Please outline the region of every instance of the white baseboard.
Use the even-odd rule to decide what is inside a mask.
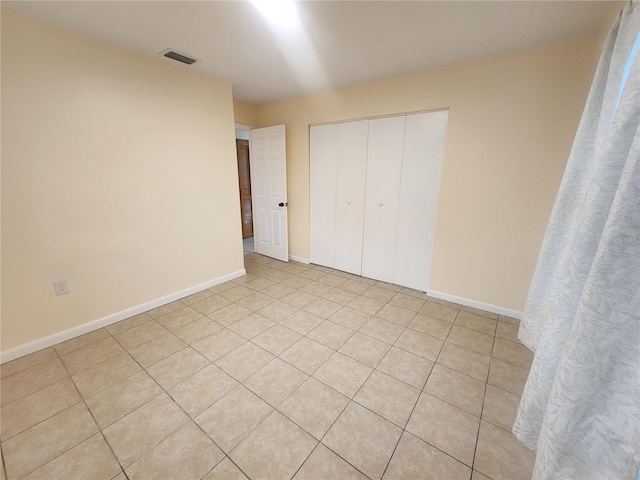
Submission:
[[[125,319],[164,305],[201,291],[242,276],[246,274],[245,268],[231,273],[165,296],[89,322],[54,334],[28,343],[0,353],[0,364],[4,363],[87,333],[110,325]]]
[[[440,292],[430,290],[426,293],[432,297],[466,306],[483,310],[517,319],[521,319],[522,315],[522,312],[502,307],[460,297]]]
[[[289,259],[300,263],[306,264],[310,264],[310,259],[291,255],[290,254]]]

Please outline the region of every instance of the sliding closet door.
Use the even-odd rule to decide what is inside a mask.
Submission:
[[[368,120],[342,123],[338,125],[337,170],[335,251],[335,268],[357,275],[361,275],[365,190],[366,168],[367,160]]]
[[[394,277],[394,283],[423,291],[428,290],[436,222],[438,200],[448,114],[447,110],[406,116],[403,163],[396,246]]]
[[[336,195],[336,161],[338,124],[311,126],[310,131],[310,259],[312,263],[330,267],[334,267]]]
[[[362,272],[362,276],[389,282],[393,281],[396,235],[403,155],[405,122],[405,116],[369,120],[369,129],[364,230]]]

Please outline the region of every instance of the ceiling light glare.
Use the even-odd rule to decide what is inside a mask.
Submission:
[[[297,13],[293,0],[252,0],[254,4],[265,18],[272,23],[284,27],[291,26],[295,24],[297,20]]]

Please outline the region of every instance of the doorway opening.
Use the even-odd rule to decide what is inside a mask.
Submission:
[[[285,262],[289,261],[288,248],[288,227],[286,177],[286,148],[285,125],[280,125],[258,128],[236,124],[236,138],[241,209],[242,239],[254,238],[252,251]],[[251,250],[251,240],[246,240],[246,248]]]
[[[238,167],[239,187],[243,248],[244,253],[250,253],[255,251],[253,232],[252,193],[251,186],[251,171],[250,162],[249,131],[250,127],[240,128],[245,126],[236,125],[236,146]]]

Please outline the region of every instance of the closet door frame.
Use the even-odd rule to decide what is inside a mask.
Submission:
[[[428,291],[431,271],[441,177],[443,165],[448,117],[448,109],[399,114],[310,126],[310,239],[311,263],[332,267],[367,277],[389,282],[423,291]],[[338,125],[357,122],[367,122],[368,127],[367,154],[365,169],[365,201],[362,234],[361,269],[354,268],[347,270],[345,266],[336,265],[336,230],[337,210],[344,199],[339,193],[338,178]],[[390,191],[398,191],[394,201],[370,195],[369,168],[372,140],[371,122],[399,117],[404,118],[403,141],[399,176],[396,163],[395,174],[388,176],[378,173],[373,176],[388,178],[390,184],[385,198],[389,198]],[[412,147],[405,144],[411,133],[410,117],[415,117],[425,115],[440,125],[431,132],[425,132],[426,137],[435,134],[437,146],[430,148],[424,165],[414,165],[404,172],[405,152],[415,148],[420,149],[419,144]],[[374,206],[382,212],[385,206],[390,210],[395,210],[394,231],[395,238],[393,243],[392,266],[390,270],[388,251],[382,262],[376,256],[376,239],[366,240],[368,220],[370,233],[374,236],[382,229],[375,223],[379,215]],[[314,128],[326,127],[329,132],[331,125],[335,130],[335,150],[332,161],[317,163],[318,154],[314,152]],[[429,191],[427,196],[422,195],[428,204],[421,205],[421,213],[412,212],[411,207],[412,200],[403,194],[403,184],[412,183],[412,191],[420,190],[413,181],[423,172],[431,176],[425,184]],[[407,225],[417,216],[427,215],[426,229],[408,228],[413,233],[407,233]],[[416,242],[423,247],[419,254],[410,260],[403,252]],[[403,235],[411,235],[411,242],[406,242]],[[334,177],[330,177],[329,172],[334,172]]]

